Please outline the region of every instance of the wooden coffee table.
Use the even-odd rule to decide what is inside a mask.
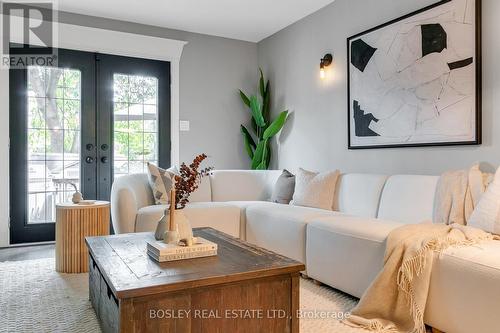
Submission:
[[[299,322],[297,314],[299,307],[299,272],[305,269],[303,264],[252,245],[210,228],[196,228],[193,233],[218,244],[218,256],[165,263],[157,263],[146,254],[146,241],[154,238],[153,233],[144,233],[86,238],[89,251],[89,290],[91,302],[99,318],[104,332],[230,332],[299,332]]]

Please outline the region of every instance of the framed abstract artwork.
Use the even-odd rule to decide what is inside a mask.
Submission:
[[[481,143],[481,0],[445,0],[377,27],[348,38],[348,149],[462,145],[476,145]]]

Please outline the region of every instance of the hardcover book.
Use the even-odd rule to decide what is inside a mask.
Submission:
[[[198,251],[194,252],[189,252],[174,254],[160,255],[160,256],[148,250],[148,255],[158,262],[165,262],[189,259],[207,257],[212,256],[216,256],[217,254],[217,250]]]
[[[162,241],[147,241],[147,247],[148,253],[154,254],[156,257],[160,257],[176,255],[196,254],[197,253],[217,253],[217,244],[200,237],[195,237],[193,246],[181,246],[174,244],[167,244]]]

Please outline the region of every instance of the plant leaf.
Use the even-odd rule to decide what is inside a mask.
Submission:
[[[272,152],[271,147],[268,147],[266,158],[266,169],[268,169],[270,165],[271,158]]]
[[[270,108],[270,81],[268,80],[266,85],[265,92],[263,100],[263,108],[262,106],[263,112],[263,116],[265,120],[268,119]]]
[[[253,159],[254,153],[256,146],[255,142],[249,132],[246,128],[245,126],[241,125],[241,130],[242,136],[243,134],[245,148],[250,159]]]
[[[261,162],[257,168],[257,170],[266,170],[268,169],[270,154],[270,150],[268,142],[268,140],[265,140],[265,143],[263,151],[262,158]]]
[[[259,68],[260,73],[260,77],[259,84],[260,93],[263,99],[265,98],[265,94],[264,77],[263,72],[261,68]]]
[[[251,167],[254,171],[255,170],[261,165],[265,151],[267,148],[267,140],[262,140],[257,144],[252,161]]]
[[[250,99],[250,107],[252,114],[253,117],[258,127],[264,127],[266,124],[262,114],[262,109],[257,97],[255,96],[251,96]]]
[[[251,121],[251,125],[254,132],[255,133],[259,132],[258,131],[258,127],[256,123],[254,118],[252,116]]]
[[[266,170],[268,169],[268,165],[267,167],[266,163],[264,159],[261,164],[255,169],[258,170]]]
[[[253,148],[255,149],[256,148],[256,144],[252,136],[245,126],[243,125],[241,125],[241,131],[244,136],[248,139],[248,141],[252,147]]]
[[[278,133],[281,130],[285,123],[287,119],[288,113],[288,111],[284,111],[280,113],[280,114],[270,125],[264,132],[263,136],[264,140],[266,140],[272,137]]]
[[[245,94],[242,90],[239,90],[240,96],[244,104],[248,107],[250,107],[250,100]]]

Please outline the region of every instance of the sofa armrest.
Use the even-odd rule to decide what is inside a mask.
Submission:
[[[114,180],[111,192],[111,214],[113,226],[115,234],[130,233],[135,232],[135,228],[137,212],[140,208],[154,204],[153,195],[148,182],[146,174],[134,174],[120,177]]]

